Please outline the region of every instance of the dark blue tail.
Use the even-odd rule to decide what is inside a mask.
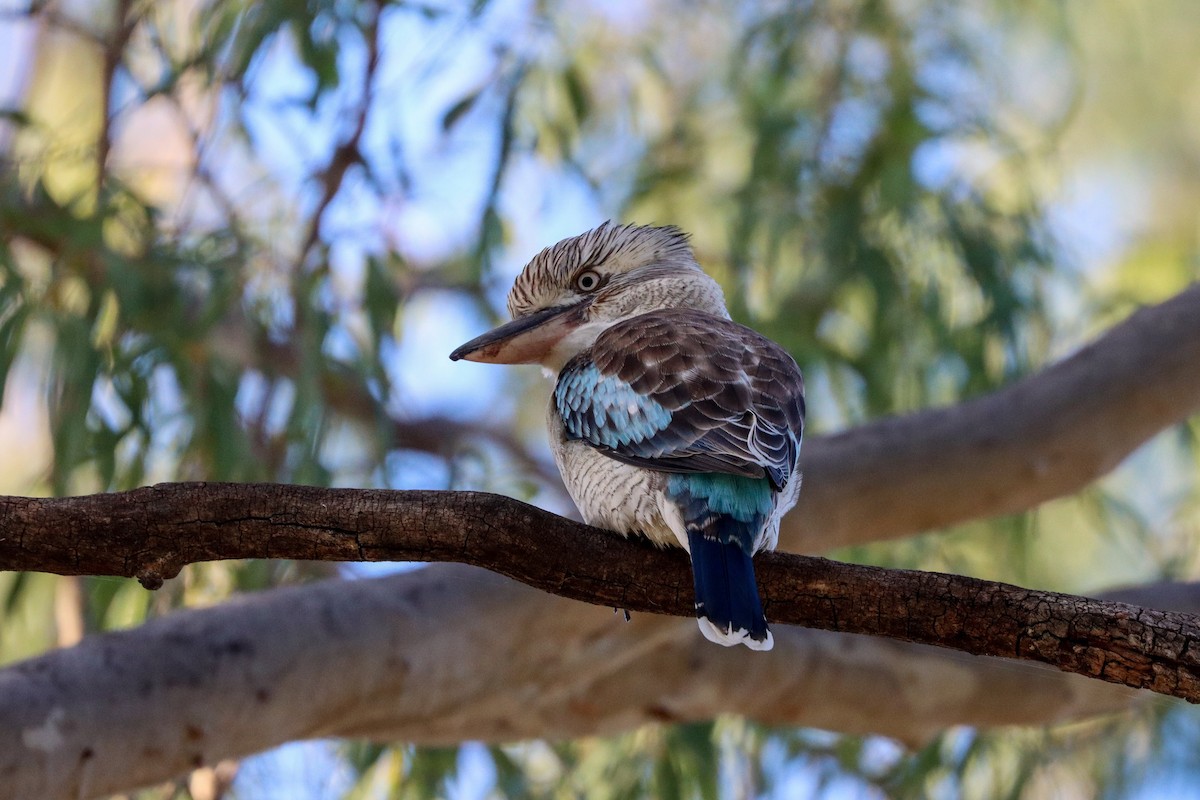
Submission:
[[[743,644],[755,650],[770,650],[773,644],[759,597],[751,556],[737,542],[723,542],[696,530],[689,530],[688,535],[694,578],[696,612],[701,632],[711,641],[728,646]]]

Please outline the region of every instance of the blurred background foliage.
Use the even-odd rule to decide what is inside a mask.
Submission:
[[[481,0],[457,2],[43,0],[0,4],[0,437],[4,494],[83,494],[167,480],[260,480],[377,487],[490,488],[570,513],[541,436],[545,383],[533,372],[448,364],[446,352],[500,318],[511,277],[537,249],[610,218],[676,224],[691,232],[700,260],[725,286],[734,315],[788,346],[806,371],[814,431],[835,431],[876,416],[958,401],[1011,381],[1066,353],[1138,305],[1168,298],[1196,277],[1200,202],[1200,16],[1186,0],[1065,4],[1044,0],[852,0],[742,3],[684,0],[622,5],[584,0]],[[615,738],[450,750],[334,743],[298,757],[291,747],[243,762],[232,793],[240,797],[794,797],[1126,797],[1195,792],[1200,716],[1165,702],[1123,716],[1043,730],[951,731],[916,752],[879,738],[760,728],[737,719],[639,730]],[[953,571],[1079,593],[1197,573],[1197,421],[1157,439],[1096,488],[1028,514],[836,554],[844,558]],[[186,605],[217,603],[230,593],[340,574],[331,564],[257,562],[196,565],[154,595],[130,581],[0,573],[0,661],[8,662]],[[146,797],[188,797],[184,783],[141,793]]]

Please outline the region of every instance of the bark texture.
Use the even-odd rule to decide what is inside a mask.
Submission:
[[[266,484],[200,484],[163,484],[129,492],[60,499],[6,498],[0,506],[0,568],[80,574],[136,576],[153,588],[187,564],[213,559],[276,558],[352,561],[454,561],[487,568],[547,592],[600,605],[683,616],[694,615],[691,569],[682,550],[660,550],[570,521],[508,498],[484,493],[334,489]],[[1200,702],[1200,626],[1192,616],[1015,587],[968,577],[861,566],[785,553],[763,553],[756,560],[760,591],[769,620],[838,632],[863,633],[952,648],[975,654],[1041,661],[1063,670]]]
[[[693,620],[637,613],[630,622],[611,610],[551,596],[479,569],[449,563],[387,578],[279,589],[207,609],[175,613],[137,629],[88,637],[80,644],[0,671],[0,784],[15,798],[75,798],[103,796],[297,739],[340,736],[448,745],[467,739],[498,741],[614,733],[647,723],[701,720],[728,711],[767,723],[889,735],[915,745],[951,725],[1045,724],[1126,708],[1144,693],[1031,664],[973,656],[884,639],[776,626],[776,649],[766,654],[716,647],[699,636]]]

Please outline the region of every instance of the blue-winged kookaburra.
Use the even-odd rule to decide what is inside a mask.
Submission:
[[[539,363],[558,375],[548,413],[551,444],[565,484],[587,523],[624,534],[641,533],[660,546],[681,546],[691,554],[696,612],[702,633],[713,642],[767,651],[774,644],[761,605],[751,559],[758,550],[775,548],[781,516],[795,504],[801,479],[797,470],[805,411],[803,380],[795,360],[777,344],[729,318],[720,286],[699,268],[685,234],[677,228],[606,224],[541,251],[520,273],[507,298],[512,321],[461,346],[450,358],[502,364]]]

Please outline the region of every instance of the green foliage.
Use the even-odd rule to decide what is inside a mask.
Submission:
[[[1023,375],[1088,332],[1195,277],[1194,213],[1168,225],[1084,287],[1049,228],[1046,176],[1080,106],[1079,64],[1066,64],[1066,89],[1048,111],[1012,81],[1028,41],[1081,61],[1073,24],[1100,35],[1124,24],[1098,11],[1082,23],[1051,4],[912,2],[730,4],[670,2],[633,11],[544,2],[516,22],[488,3],[452,4],[208,0],[204,4],[136,4],[120,42],[117,27],[96,29],[119,52],[106,87],[91,78],[60,87],[51,67],[66,49],[102,77],[103,53],[74,39],[40,41],[21,106],[0,111],[0,391],[5,402],[35,394],[46,411],[44,465],[6,474],[8,494],[116,491],[158,480],[261,480],[352,485],[499,486],[540,500],[561,498],[544,468],[534,382],[510,378],[518,401],[471,412],[466,391],[433,412],[417,398],[440,352],[417,336],[428,297],[446,328],[497,317],[519,241],[542,245],[575,191],[587,195],[578,230],[605,217],[676,224],[692,232],[701,263],[722,281],[734,313],[790,348],[806,371],[815,430],[974,396]],[[359,780],[354,797],[441,797],[455,794],[469,756],[488,765],[493,796],[563,798],[782,796],[800,769],[820,796],[846,788],[891,796],[1034,797],[1040,781],[1063,780],[1116,797],[1174,740],[1196,742],[1195,715],[1154,708],[1137,717],[1049,731],[950,732],[908,754],[876,739],[758,728],[736,719],[649,728],[605,739],[453,750],[349,744],[340,755]],[[859,560],[956,571],[1090,592],[1098,575],[1144,580],[1194,569],[1194,481],[1149,513],[1113,484],[1040,512],[842,554]],[[152,598],[131,581],[84,580],[82,608],[66,609],[49,576],[0,575],[0,660],[11,661],[54,645],[54,614],[77,612],[88,630],[126,627],[184,604],[215,602],[231,593],[332,574],[328,566],[267,563],[197,565]],[[448,186],[455,198],[439,207],[453,251],[426,258],[392,223]],[[1166,456],[1178,474],[1195,467],[1200,428],[1193,420]],[[101,109],[96,118],[60,125],[65,109]],[[1088,322],[1064,329],[1055,312],[1074,306]],[[454,152],[482,153],[465,179]],[[150,151],[173,166],[160,173],[139,156]],[[83,152],[71,134],[98,132]],[[163,108],[176,126],[158,138]],[[1194,769],[1194,749],[1173,761]],[[1051,517],[1055,538],[1038,534]]]

